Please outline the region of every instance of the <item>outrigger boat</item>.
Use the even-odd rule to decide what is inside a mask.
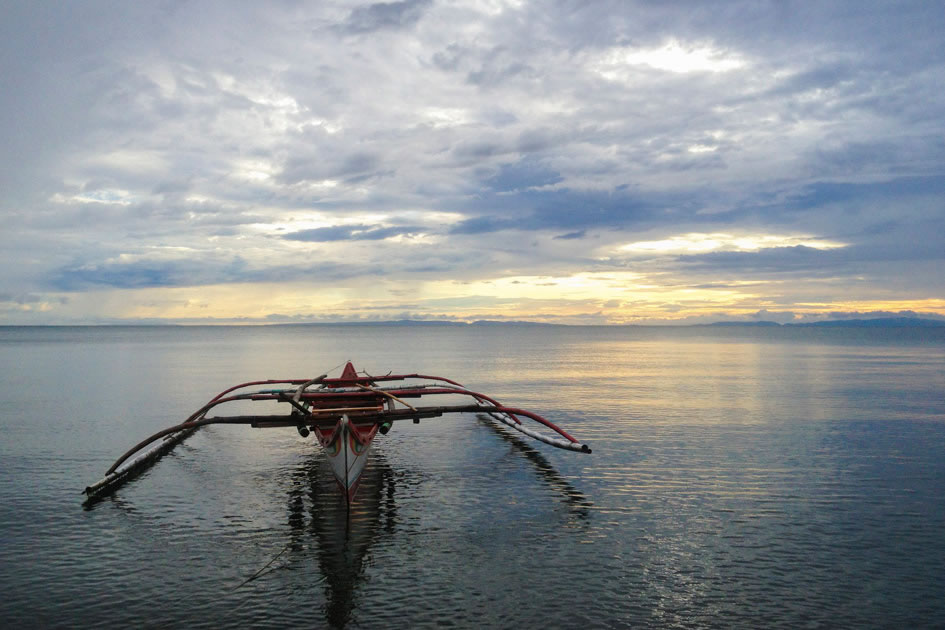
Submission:
[[[119,458],[108,470],[103,479],[83,490],[90,500],[108,494],[143,470],[199,428],[210,424],[245,424],[257,428],[294,427],[304,438],[313,432],[327,457],[334,475],[348,503],[354,500],[373,440],[389,431],[394,421],[438,417],[452,413],[472,413],[483,414],[534,439],[554,447],[591,454],[591,449],[545,418],[527,410],[504,406],[489,396],[469,390],[459,383],[447,378],[417,374],[406,374],[373,376],[364,372],[358,373],[349,360],[338,378],[329,378],[327,373],[312,379],[295,379],[256,381],[241,384],[223,391],[194,413],[184,422],[158,432],[137,444]],[[289,413],[269,415],[206,416],[213,408],[237,401],[273,401],[290,406]],[[473,403],[433,406],[415,406],[407,400],[419,401],[423,396],[461,396],[473,399]],[[524,425],[523,418],[533,421],[554,433],[549,435]]]

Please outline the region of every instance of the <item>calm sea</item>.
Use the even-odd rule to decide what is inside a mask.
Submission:
[[[924,628],[945,626],[945,329],[658,328],[377,326],[0,328],[0,615],[5,627],[407,627]],[[517,438],[474,416],[400,423],[375,442],[375,456],[349,520],[314,441],[293,431],[216,426],[203,429],[111,498],[84,509],[80,492],[135,441],[181,420],[226,386],[254,379],[314,377],[348,360],[370,373],[415,372],[445,375],[507,403],[545,414],[594,448],[593,455],[565,452]]]

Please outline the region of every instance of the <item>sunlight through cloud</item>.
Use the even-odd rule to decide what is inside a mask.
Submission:
[[[740,69],[746,66],[747,62],[739,56],[724,50],[702,45],[686,45],[676,40],[672,40],[658,48],[637,48],[623,47],[612,49],[601,57],[595,65],[598,73],[605,78],[616,81],[625,80],[629,77],[628,72],[634,68],[644,67],[678,74],[698,72],[719,73]]]
[[[738,236],[722,233],[691,233],[660,240],[635,242],[626,244],[618,248],[621,251],[635,253],[664,253],[668,254],[687,253],[706,253],[714,251],[743,251],[750,252],[764,249],[801,246],[815,249],[826,250],[846,247],[845,243],[823,240],[807,235],[748,235]]]
[[[49,200],[55,203],[74,204],[98,204],[127,206],[138,200],[130,191],[115,189],[101,189],[99,190],[86,191],[72,196],[66,196],[59,193],[54,194]]]

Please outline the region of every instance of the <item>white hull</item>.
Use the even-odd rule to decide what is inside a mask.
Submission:
[[[357,491],[369,454],[372,440],[376,432],[376,428],[366,432],[360,432],[352,426],[347,416],[343,416],[336,426],[327,444],[322,443],[334,475],[348,502],[352,501]]]

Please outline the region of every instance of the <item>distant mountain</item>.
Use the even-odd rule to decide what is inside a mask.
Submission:
[[[461,322],[445,320],[406,320],[353,321],[323,322],[304,322],[276,323],[270,325],[279,326],[348,326],[352,327],[389,326],[467,326],[467,322]]]
[[[282,326],[400,326],[406,327],[417,326],[434,326],[455,327],[478,326],[559,326],[559,324],[513,320],[506,321],[490,320],[479,320],[472,322],[445,320],[419,320],[404,319],[398,320],[347,321],[331,322],[294,323],[277,323],[271,325]]]
[[[496,326],[494,325],[503,326],[555,326],[559,324],[553,324],[541,322],[536,322],[513,320],[506,321],[488,320],[478,320],[471,323],[471,325],[478,326]]]
[[[904,317],[888,318],[833,320],[817,322],[780,324],[772,321],[757,321],[749,322],[721,321],[699,326],[726,327],[736,327],[740,326],[757,327],[832,327],[890,328],[920,327],[924,328],[935,327],[945,327],[945,320],[939,320]]]
[[[554,324],[547,324],[539,322],[535,322],[511,320],[507,321],[485,320],[479,320],[469,323],[461,321],[441,320],[415,320],[406,319],[402,320],[361,322],[341,322],[331,325],[373,325],[396,326],[440,326],[455,327],[478,326],[549,326]]]
[[[928,319],[903,317],[897,317],[893,318],[858,319],[844,320],[834,320],[819,322],[792,324],[785,324],[786,326],[809,327],[849,327],[874,328],[937,327],[945,327],[945,321]]]
[[[442,326],[463,326],[468,325],[464,322],[460,322],[447,320],[411,320],[407,319],[403,320],[376,322],[384,325],[407,326],[425,325]]]
[[[753,321],[749,322],[739,321],[721,321],[703,325],[705,326],[722,327],[737,326],[760,327],[778,327],[782,325],[772,321]]]

